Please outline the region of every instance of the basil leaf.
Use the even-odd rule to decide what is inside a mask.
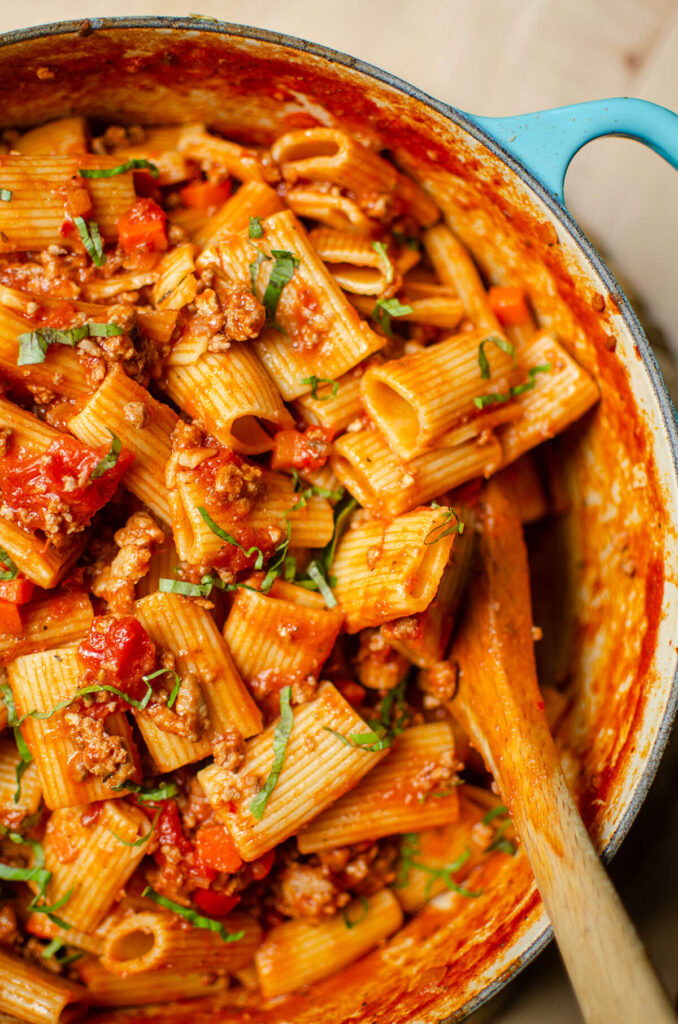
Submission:
[[[0,688],[7,710],[8,717],[7,724],[11,727],[17,727],[20,723],[12,691],[8,683],[2,683]]]
[[[114,323],[89,323],[85,325],[87,329],[89,336],[98,337],[105,337],[120,336],[124,334],[123,328]]]
[[[150,839],[154,831],[162,811],[162,807],[157,811],[153,819],[149,832],[134,841],[127,841],[111,830],[111,833],[119,842],[128,847],[134,848],[144,846]]]
[[[203,916],[191,909],[185,907],[158,893],[147,885],[142,893],[142,897],[148,898],[157,904],[179,915],[187,920],[195,927],[218,933],[225,942],[238,941],[244,937],[244,930],[237,933],[229,933],[223,923]]]
[[[142,676],[142,680],[149,685],[150,681],[166,673],[170,673],[174,676],[175,682],[167,702],[167,708],[171,709],[176,701],[182,682],[180,677],[177,672],[169,668],[161,668],[149,674]]]
[[[314,375],[300,380],[300,385],[311,386],[311,398],[318,401],[327,401],[336,397],[339,389],[339,381],[333,379],[321,378]],[[332,384],[332,390],[330,394],[320,397],[317,392],[318,384]]]
[[[275,580],[280,574],[283,569],[287,555],[291,534],[291,525],[285,513],[285,519],[287,530],[286,536],[275,548],[273,561],[269,564],[265,577],[261,585],[261,592],[266,593],[272,586]],[[291,511],[295,509],[294,505]]]
[[[254,569],[258,571],[263,567],[264,555],[263,551],[257,546],[252,546],[248,551],[233,537],[219,526],[209,515],[203,506],[199,506],[198,511],[204,521],[212,532],[221,539],[242,551],[247,557],[251,557],[253,554],[257,553]]]
[[[44,362],[48,346],[41,333],[37,331],[22,334],[18,336],[19,345],[19,353],[17,361],[17,365],[30,365]]]
[[[258,239],[263,237],[264,231],[260,218],[255,216],[250,216],[249,221],[249,239]]]
[[[358,507],[358,501],[347,492],[335,507],[333,515],[334,523],[334,531],[331,539],[322,551],[320,557],[321,562],[325,568],[325,575],[327,576],[335,556],[337,545],[349,518],[354,509]]]
[[[385,284],[387,285],[392,283],[394,278],[394,268],[389,256],[386,248],[383,242],[379,241],[372,241],[372,247],[385,264],[386,270]]]
[[[48,943],[42,951],[41,956],[46,959],[54,959],[62,967],[68,966],[69,964],[73,963],[82,958],[85,954],[80,950],[62,957],[56,955],[64,946],[62,940],[55,938]]]
[[[540,373],[546,373],[552,371],[552,366],[549,362],[542,365],[538,365],[528,369],[528,380],[522,384],[512,387],[510,393],[512,397],[516,397],[534,388],[536,383],[536,375]]]
[[[414,859],[421,854],[419,837],[416,833],[404,834],[401,841],[400,856],[395,887],[400,889],[409,883],[409,874],[411,869],[415,868],[430,875],[425,891],[426,898],[430,895],[431,889],[436,880],[441,880],[447,889],[454,891],[467,898],[476,898],[482,895],[482,890],[472,891],[456,882],[451,876],[462,868],[472,855],[469,847],[453,862],[440,868],[434,868]]]
[[[93,220],[86,222],[82,216],[75,216],[74,223],[77,228],[86,251],[96,266],[101,268],[106,262],[106,258],[103,252],[103,243],[97,223]]]
[[[271,255],[275,259],[262,301],[266,311],[266,318],[269,325],[274,324],[279,300],[284,287],[292,278],[300,260],[290,252],[283,250],[272,250]]]
[[[178,786],[173,782],[162,782],[158,787],[149,787],[141,785],[130,780],[127,780],[112,789],[116,791],[126,790],[135,794],[138,802],[143,803],[151,803],[166,800],[175,796],[178,792]]]
[[[73,887],[70,887],[66,894],[56,901],[53,905],[40,904],[36,902],[44,893],[36,895],[28,907],[35,912],[44,914],[55,924],[59,927],[65,930],[71,930],[71,926],[68,922],[56,915],[55,911],[59,909],[67,903],[73,894]],[[50,876],[52,872],[48,872]]]
[[[86,179],[97,179],[114,177],[132,170],[139,170],[144,169],[149,171],[154,178],[158,177],[159,171],[156,165],[148,160],[143,158],[132,158],[124,163],[112,168],[100,169],[78,169],[79,176]]]
[[[114,323],[89,323],[81,326],[65,329],[48,327],[44,328],[39,328],[31,332],[19,335],[19,353],[17,365],[26,365],[44,362],[48,348],[53,344],[64,344],[72,347],[88,336],[99,337],[119,336],[124,334],[123,328]]]
[[[504,805],[498,805],[487,812],[481,820],[482,825],[487,825],[497,817],[508,815],[508,808]]]
[[[4,548],[0,547],[0,580],[13,580],[17,578],[19,572],[18,568],[8,553]]]
[[[250,813],[257,819],[261,821],[268,801],[278,781],[283,765],[287,744],[293,725],[293,713],[291,707],[291,686],[285,686],[280,692],[280,718],[274,732],[273,743],[273,764],[263,787],[256,795],[249,806]]]
[[[1,187],[0,192],[0,201],[8,202],[11,201],[13,195],[12,191]]]
[[[160,592],[169,593],[176,593],[183,596],[192,597],[207,597],[211,592],[213,585],[212,581],[206,583],[196,584],[181,580],[165,578],[160,578],[158,588]]]
[[[485,345],[491,342],[507,354],[511,356],[515,359],[515,349],[513,345],[505,339],[497,335],[492,335],[480,342],[478,349],[478,362],[482,379],[490,379],[490,365],[485,350]]]
[[[430,545],[436,543],[444,537],[453,533],[463,534],[465,527],[454,509],[450,507],[445,507],[441,521],[433,526],[424,539],[424,545]],[[432,507],[444,509],[442,507],[432,503]],[[438,531],[443,527],[448,527],[439,532]]]
[[[13,726],[13,733],[16,745],[20,756],[20,760],[15,768],[16,788],[13,797],[14,804],[18,804],[21,793],[21,781],[25,772],[34,759],[27,744],[18,726]]]
[[[350,930],[363,921],[366,917],[369,911],[369,904],[367,898],[363,896],[359,897],[361,903],[362,911],[359,916],[351,920],[348,913],[348,908],[342,908],[342,915],[346,928]]]
[[[97,464],[90,473],[89,480],[92,481],[97,479],[104,475],[108,470],[113,468],[117,464],[122,445],[120,439],[111,430],[107,428],[112,438],[112,442],[109,451]]]
[[[259,269],[262,263],[271,259],[271,257],[261,250],[257,248],[257,255],[254,261],[249,264],[249,270],[251,286],[251,290],[254,296],[257,297],[257,282]]]
[[[403,316],[413,313],[413,307],[408,305],[403,304],[396,298],[378,299],[371,314],[372,319],[380,326],[388,338],[393,338],[393,333],[391,323],[391,318]]]
[[[492,393],[483,395],[474,397],[474,404],[478,409],[482,409],[489,405],[507,402],[512,398],[510,394]]]
[[[337,605],[337,601],[324,575],[320,564],[317,560],[313,560],[309,565],[307,571],[309,577],[316,585],[325,602],[327,608],[332,608]]]

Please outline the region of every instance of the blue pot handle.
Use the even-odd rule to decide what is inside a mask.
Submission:
[[[563,186],[569,163],[581,147],[595,138],[610,135],[627,137],[643,142],[678,170],[678,115],[665,107],[640,99],[619,97],[576,104],[523,115],[499,118],[467,116],[529,170],[564,206]]]

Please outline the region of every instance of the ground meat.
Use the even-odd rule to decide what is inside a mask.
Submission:
[[[285,916],[293,918],[317,918],[334,914],[350,901],[350,895],[339,890],[321,866],[314,866],[310,864],[292,862],[287,865],[278,879],[279,889],[279,897],[276,903],[276,909]]]
[[[181,815],[182,824],[186,832],[192,832],[202,823],[213,816],[213,809],[197,777],[193,775],[188,777],[186,793],[179,795],[177,799]]]
[[[399,850],[398,840],[389,838],[375,843],[367,843],[352,847],[321,851],[315,857],[325,870],[331,872],[337,886],[359,895],[369,895],[379,890],[393,881],[395,877],[395,866]]]
[[[419,686],[428,694],[434,697],[439,701],[446,702],[453,699],[457,691],[459,670],[457,663],[452,661],[442,661],[432,665],[427,672],[420,675]]]
[[[322,344],[329,328],[330,323],[317,298],[309,289],[302,285],[298,288],[296,294],[284,288],[278,306],[278,314],[289,329],[292,349],[308,353]]]
[[[228,340],[243,341],[257,337],[264,326],[266,318],[266,313],[263,304],[253,295],[250,290],[240,285],[228,285],[217,280],[215,284],[217,297],[224,320],[221,330]]]
[[[221,501],[231,503],[237,501],[245,501],[249,506],[248,512],[254,503],[262,494],[265,488],[262,471],[259,466],[249,463],[240,463],[231,462],[220,466],[215,475],[214,482],[214,490],[217,496]]]
[[[396,686],[409,670],[411,664],[402,654],[387,644],[379,630],[365,629],[360,634],[358,654],[355,659],[355,668],[360,683],[370,689],[389,690]]]
[[[147,418],[145,405],[141,402],[132,401],[123,405],[123,415],[126,421],[136,428],[141,430],[144,426]]]
[[[145,137],[145,129],[140,125],[110,125],[102,135],[92,140],[92,148],[95,153],[105,154],[114,150],[143,144]]]
[[[0,944],[12,945],[18,937],[17,928],[17,921],[15,911],[8,903],[0,907]]]
[[[144,715],[151,719],[157,727],[172,734],[184,737],[194,742],[199,740],[209,720],[208,713],[199,681],[189,673],[184,673],[181,678],[181,684],[172,709],[166,707],[170,690],[158,691],[145,710]],[[167,678],[174,684],[174,677],[168,674]]]
[[[128,520],[125,526],[114,534],[114,540],[119,550],[110,564],[95,567],[92,582],[92,590],[95,595],[104,599],[108,602],[110,610],[115,613],[125,613],[131,611],[134,600],[134,591],[136,583],[147,573],[154,547],[163,543],[166,536],[148,512],[140,511],[134,513]]]
[[[78,750],[69,761],[69,767],[74,778],[79,781],[84,781],[89,775],[104,779],[111,788],[119,785],[134,773],[134,766],[125,740],[120,736],[107,733],[105,727],[105,717],[95,718],[70,708],[64,715],[64,720],[68,733]]]
[[[245,743],[241,735],[234,729],[230,729],[225,732],[214,734],[211,740],[212,753],[215,763],[230,771],[238,771],[245,759]]]

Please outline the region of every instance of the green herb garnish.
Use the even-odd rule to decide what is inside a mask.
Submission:
[[[126,846],[132,848],[142,847],[149,841],[154,831],[162,811],[161,807],[155,814],[149,831],[144,835],[133,841],[127,841],[111,830],[111,834],[121,843]]]
[[[448,535],[455,533],[460,535],[463,534],[465,527],[456,512],[452,507],[443,507],[432,501],[431,507],[442,510],[442,518],[440,522],[434,525],[428,533],[424,540],[424,545],[430,545],[436,543],[441,539]],[[438,532],[442,528],[442,532]]]
[[[372,241],[372,247],[384,263],[386,270],[385,284],[387,285],[392,283],[394,278],[394,268],[389,256],[386,248],[383,242],[379,241]]]
[[[169,673],[174,676],[174,684],[166,705],[168,709],[172,708],[178,695],[182,681],[179,675],[175,670],[168,668],[160,668],[152,673],[142,676],[142,680],[148,685],[150,681],[162,675]]]
[[[264,231],[260,218],[255,216],[250,216],[249,221],[249,233],[248,235],[249,239],[258,239],[263,237]]]
[[[244,931],[229,933],[223,923],[203,916],[191,909],[185,907],[158,893],[149,886],[146,886],[142,893],[142,897],[146,898],[184,918],[195,927],[217,933],[226,942],[240,941],[244,936]]]
[[[413,307],[409,305],[403,304],[396,298],[391,298],[387,299],[378,299],[371,314],[372,319],[380,326],[388,338],[393,338],[393,333],[391,323],[392,317],[398,317],[407,315],[413,313]]]
[[[410,870],[414,868],[426,872],[430,877],[425,888],[425,894],[428,899],[433,884],[437,881],[442,881],[446,888],[468,898],[476,898],[482,895],[482,890],[472,891],[453,880],[452,875],[461,869],[471,856],[471,850],[467,847],[465,851],[453,862],[440,868],[434,868],[415,859],[421,855],[419,836],[415,833],[409,833],[402,836],[400,851],[400,857],[395,887],[402,888],[408,885]]]
[[[12,191],[1,187],[0,192],[0,201],[7,202],[11,201],[13,195]]]
[[[113,177],[134,170],[148,170],[153,177],[157,178],[159,174],[159,170],[155,164],[148,160],[143,158],[132,158],[124,163],[112,168],[100,169],[78,169],[79,176],[86,179],[96,179]]]
[[[504,394],[498,393],[492,393],[485,395],[474,397],[474,403],[477,408],[481,409],[488,405],[496,403],[503,403],[526,392],[531,390],[535,387],[537,374],[542,373],[550,372],[552,368],[550,362],[527,369],[528,379],[524,383],[511,387],[508,393]]]
[[[497,335],[492,335],[480,342],[478,349],[478,362],[482,379],[490,379],[491,372],[489,362],[485,350],[485,345],[491,342],[507,354],[511,356],[515,359],[515,349],[513,345],[505,339]]]
[[[89,477],[90,481],[96,480],[102,476],[116,465],[121,451],[121,441],[111,430],[107,428],[112,438],[112,442],[109,451],[97,464],[92,470]]]
[[[86,250],[93,262],[97,267],[101,267],[106,263],[106,258],[103,249],[103,243],[97,222],[92,220],[86,222],[83,217],[78,216],[73,219]]]
[[[152,787],[141,785],[130,780],[127,780],[112,789],[116,791],[127,790],[135,794],[137,801],[143,804],[166,800],[175,796],[178,792],[178,786],[173,782],[164,782],[156,787]]]
[[[274,259],[273,267],[262,299],[266,314],[267,324],[275,325],[277,307],[284,286],[292,279],[294,272],[300,261],[293,253],[283,250],[272,250],[271,254]]]
[[[327,401],[336,397],[339,389],[339,381],[333,379],[321,378],[314,375],[300,380],[300,385],[311,386],[311,398],[318,401]],[[332,384],[332,390],[330,394],[320,397],[317,392],[319,384]]]
[[[280,694],[280,718],[274,732],[273,743],[273,764],[263,787],[256,795],[249,806],[250,813],[257,819],[261,820],[271,794],[276,786],[283,766],[287,744],[292,729],[294,717],[291,707],[291,686],[284,686]]]
[[[361,904],[361,913],[355,919],[351,920],[348,913],[348,908],[342,908],[342,915],[346,928],[350,930],[363,921],[366,917],[369,911],[369,904],[367,898],[363,896],[359,897]]]
[[[18,568],[8,553],[4,548],[0,547],[0,581],[13,580],[17,578],[19,572]]]
[[[404,696],[407,680],[406,675],[381,701],[378,710],[378,717],[367,719],[369,731],[345,735],[327,726],[322,727],[346,745],[363,749],[371,752],[375,752],[390,748],[395,738],[405,730],[409,716],[405,704]]]
[[[81,326],[65,329],[46,327],[19,335],[19,354],[16,365],[30,365],[44,362],[49,347],[53,344],[60,344],[72,347],[88,336],[97,337],[119,336],[124,333],[123,329],[114,323],[89,323]]]
[[[257,247],[257,255],[254,261],[249,264],[249,272],[250,276],[251,290],[254,296],[257,297],[257,285],[259,269],[262,263],[271,259],[271,257]]]

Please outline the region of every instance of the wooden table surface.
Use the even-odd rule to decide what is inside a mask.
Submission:
[[[678,0],[386,0],[72,0],[35,0],[25,7],[6,1],[0,5],[0,32],[62,19],[131,14],[200,14],[281,31],[328,45],[383,67],[453,105],[480,115],[508,115],[606,96],[635,95],[678,109]],[[621,139],[604,139],[590,144],[573,159],[566,185],[567,203],[626,285],[644,301],[647,320],[659,327],[669,348],[678,357],[678,287],[676,281],[676,240],[678,236],[678,175],[642,145]],[[674,741],[648,801],[613,866],[612,875],[671,994],[678,990],[678,813],[678,747]],[[474,1019],[472,1024],[572,1024],[581,1020],[553,947]],[[675,372],[665,355],[661,361],[676,397]]]

